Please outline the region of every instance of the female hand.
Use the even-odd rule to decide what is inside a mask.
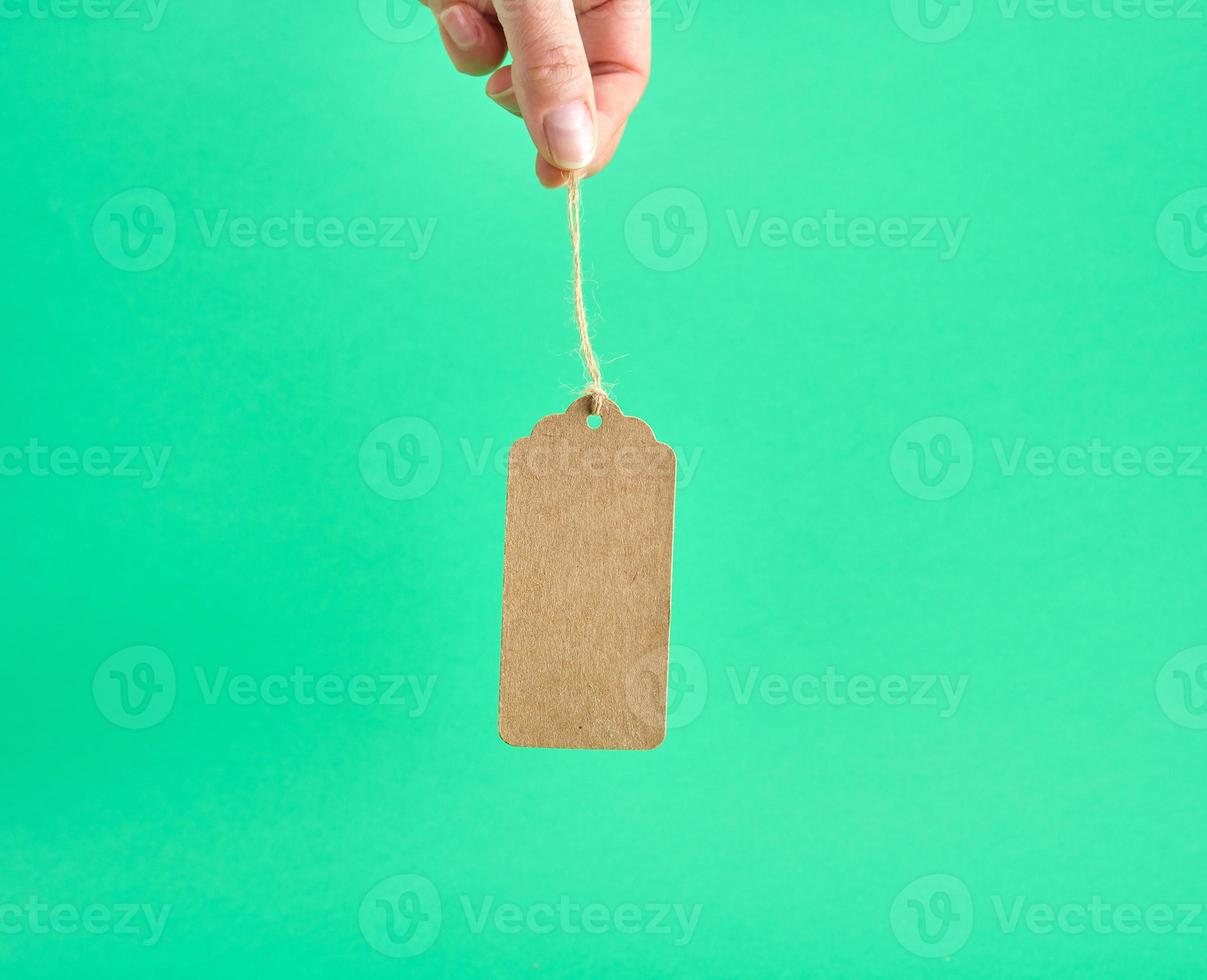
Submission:
[[[629,117],[645,89],[650,66],[650,10],[648,0],[422,0],[437,16],[444,45],[455,67],[464,74],[490,75],[485,93],[499,105],[523,119],[537,150],[537,177],[546,188],[564,185],[568,171],[581,171],[587,177],[606,167],[616,150]],[[510,49],[512,64],[498,67]]]

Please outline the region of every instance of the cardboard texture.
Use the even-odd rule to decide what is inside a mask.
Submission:
[[[605,399],[598,429],[589,427],[591,397],[582,397],[561,414],[547,416],[512,447],[509,459],[505,542],[499,728],[503,740],[516,747],[652,749],[665,737],[676,458],[671,448],[658,442],[649,426]]]

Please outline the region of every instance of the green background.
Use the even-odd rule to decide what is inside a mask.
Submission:
[[[512,750],[495,733],[505,479],[492,456],[569,401],[581,375],[570,311],[564,195],[539,188],[523,128],[449,67],[435,35],[394,42],[374,33],[354,2],[168,2],[161,23],[37,12],[13,0],[0,24],[1,175],[0,416],[3,593],[1,903],[172,906],[161,938],[35,929],[12,908],[0,921],[0,977],[501,976],[1192,976],[1207,963],[1207,912],[1194,932],[1007,929],[994,903],[1207,903],[1207,731],[1200,730],[1204,672],[1190,670],[1184,710],[1166,662],[1207,640],[1204,474],[1006,472],[994,446],[1203,446],[1206,276],[1197,267],[1206,191],[1161,217],[1170,202],[1207,185],[1207,3],[1174,18],[1158,0],[1135,17],[1044,17],[981,1],[959,36],[934,44],[911,35],[908,4],[658,4],[653,81],[613,167],[585,187],[585,242],[596,343],[618,403],[699,464],[678,491],[672,636],[678,713],[664,746],[649,754]],[[195,673],[436,678],[426,711],[390,705],[207,702]],[[475,930],[462,905],[558,903],[585,903],[702,907],[689,943],[672,933]],[[428,249],[208,243],[204,229],[224,210],[234,216],[435,221]],[[960,249],[785,243],[736,235],[754,212],[791,223],[829,210],[850,217],[969,220]],[[738,696],[751,668],[792,681],[831,668],[848,675],[967,678],[959,708]],[[403,874],[425,877],[440,895],[444,923],[430,948],[405,960],[380,954],[362,932],[361,902],[378,881]],[[178,685],[166,718],[143,731],[112,723],[93,684],[108,656],[139,644],[164,651]],[[118,268],[108,201],[132,187],[160,191],[177,223],[174,247],[145,272]],[[161,480],[35,472],[24,450],[31,438],[48,447],[171,447]],[[933,501],[912,493],[903,430],[937,416],[958,420],[971,446],[953,445],[958,493]],[[377,493],[368,433],[392,420],[419,439],[428,492],[400,501]],[[953,875],[971,895],[921,896],[961,941],[946,959],[909,930],[911,881]]]

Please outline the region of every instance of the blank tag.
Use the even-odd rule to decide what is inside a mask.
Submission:
[[[676,457],[670,447],[659,443],[648,425],[604,399],[599,428],[589,427],[591,397],[585,395],[560,414],[545,417],[510,449],[505,541],[499,727],[501,738],[513,746],[562,748],[651,749],[662,743],[665,732]]]

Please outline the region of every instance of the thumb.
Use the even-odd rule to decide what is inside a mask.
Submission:
[[[596,155],[597,144],[593,83],[572,0],[496,0],[495,9],[512,55],[512,78],[519,107],[535,145],[543,158],[560,170],[571,171],[587,168]]]

